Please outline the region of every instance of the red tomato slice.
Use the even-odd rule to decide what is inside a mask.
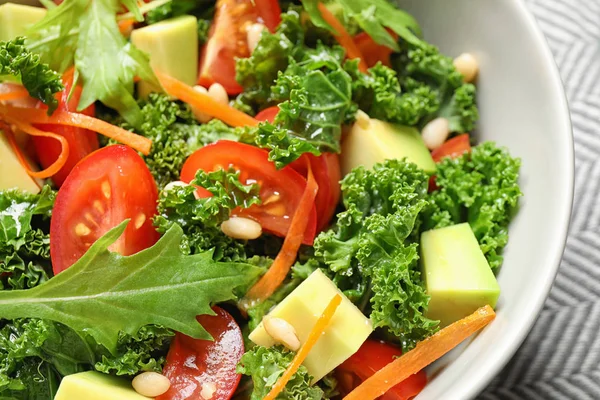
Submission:
[[[434,161],[437,162],[441,161],[442,158],[447,157],[455,158],[458,157],[464,153],[471,151],[470,138],[468,134],[462,134],[448,140],[441,146],[435,150],[433,150],[431,154]]]
[[[167,356],[163,373],[171,382],[170,388],[165,394],[158,396],[155,400],[170,400],[201,399],[202,384],[213,386],[216,390],[211,398],[213,400],[227,400],[231,398],[239,383],[241,376],[236,373],[236,366],[245,351],[241,330],[230,314],[216,306],[212,308],[216,312],[215,316],[202,315],[197,317],[198,322],[213,336],[214,341],[194,339],[183,334],[177,333],[172,343]]]
[[[244,90],[237,82],[235,78],[235,58],[248,58],[250,54],[247,42],[247,26],[258,21],[259,16],[252,0],[217,0],[215,17],[209,33],[209,40],[202,50],[198,84],[207,87],[214,83],[220,83],[230,95],[240,94]]]
[[[278,0],[254,0],[258,14],[262,20],[264,24],[269,30],[271,32],[275,32],[275,30],[281,21],[281,9]]]
[[[52,132],[65,137],[69,145],[69,155],[65,164],[52,178],[55,184],[60,187],[64,182],[68,175],[78,162],[86,156],[99,148],[98,138],[96,133],[90,130],[73,127],[59,125],[41,124],[37,124],[36,127],[42,130]],[[38,159],[43,168],[46,168],[54,163],[58,158],[61,152],[61,146],[57,141],[50,138],[36,136],[32,138]],[[67,72],[63,77],[64,90],[58,94],[59,103],[58,110],[65,111],[75,112],[81,96],[82,89],[79,85],[72,89],[73,83],[73,73],[71,69],[71,72]],[[91,105],[80,113],[90,116],[95,116],[95,106]]]
[[[358,351],[336,369],[336,374],[339,380],[340,386],[343,394],[347,394],[360,383],[368,378],[402,354],[401,350],[395,347],[380,341],[372,340],[366,340]],[[417,395],[425,386],[427,382],[425,371],[421,371],[395,386],[378,399],[384,400],[407,400]]]
[[[390,57],[393,52],[393,49],[377,43],[365,32],[361,32],[353,38],[354,41],[363,56],[364,60],[368,67],[371,67],[377,64],[377,62],[381,61],[383,65],[391,67]],[[390,30],[387,31],[397,40],[397,34]]]
[[[311,164],[312,170],[319,188],[315,201],[317,213],[317,233],[326,228],[334,214],[340,198],[340,184],[341,176],[339,156],[334,153],[325,152],[318,156],[308,153],[303,156],[308,158]],[[306,177],[307,173],[306,163],[302,157],[289,165],[303,176]]]
[[[266,121],[272,123],[277,115],[279,111],[279,107],[277,106],[272,106],[261,111],[257,114],[255,118],[259,121]]]
[[[57,194],[50,227],[51,257],[54,273],[59,273],[75,263],[100,236],[127,219],[131,220],[122,236],[109,249],[124,255],[130,255],[140,251],[154,244],[159,236],[152,224],[151,219],[155,215],[158,196],[157,186],[150,172],[141,157],[130,147],[122,145],[115,145],[103,148],[91,154],[76,165]]]
[[[261,224],[263,230],[282,237],[286,237],[293,216],[306,186],[306,180],[289,166],[277,170],[274,164],[268,160],[268,151],[249,145],[231,141],[222,140],[213,144],[203,147],[192,154],[185,162],[181,174],[181,180],[188,183],[194,179],[196,172],[200,169],[209,172],[221,168],[233,167],[240,171],[240,180],[246,184],[256,183],[260,184],[260,197],[262,201],[261,205],[255,205],[247,209],[234,210],[233,215],[248,217],[254,219]],[[303,243],[312,245],[316,232],[316,209],[313,207]],[[211,194],[201,189],[198,194],[205,197]]]

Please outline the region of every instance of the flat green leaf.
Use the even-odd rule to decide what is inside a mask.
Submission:
[[[197,315],[212,314],[211,304],[234,299],[233,290],[253,283],[260,272],[259,268],[240,263],[218,263],[213,261],[211,252],[193,255],[183,255],[178,249],[183,234],[179,225],[173,225],[154,246],[131,256],[123,256],[109,251],[108,247],[120,237],[126,226],[126,221],[96,241],[82,258],[72,266],[44,284],[28,290],[17,290],[0,293],[0,314],[5,319],[25,318],[44,318],[62,323],[77,331],[89,333],[98,343],[115,352],[119,331],[133,335],[144,325],[155,324],[164,326],[196,338],[211,339],[209,335],[196,320]]]

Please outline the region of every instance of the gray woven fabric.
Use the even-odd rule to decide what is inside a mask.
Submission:
[[[600,399],[600,132],[600,0],[525,0],[546,36],[561,72],[569,102],[574,129],[576,162],[575,197],[570,232],[563,260],[553,287],[545,306],[529,336],[516,355],[480,398],[487,400],[510,399]]]

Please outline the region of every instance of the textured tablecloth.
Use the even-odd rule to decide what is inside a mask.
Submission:
[[[516,355],[479,398],[488,400],[511,399],[600,399],[600,19],[600,0],[525,0],[545,35],[559,67],[569,101],[574,131],[576,164],[575,169],[575,196],[569,237],[558,275],[543,310],[528,337]]]

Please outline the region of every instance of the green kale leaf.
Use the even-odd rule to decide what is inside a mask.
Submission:
[[[239,180],[239,171],[232,170],[226,171],[221,169],[210,173],[201,170],[197,172],[195,179],[187,186],[176,186],[169,190],[163,192],[159,200],[158,213],[154,220],[154,224],[160,233],[166,233],[174,224],[182,227],[184,235],[179,248],[185,254],[195,254],[211,250],[215,261],[238,261],[247,259],[244,241],[234,239],[224,234],[220,228],[221,223],[228,219],[232,210],[238,207],[247,208],[260,202],[258,185],[243,185]],[[196,199],[195,193],[196,189],[194,185],[203,187],[211,193],[211,197]]]
[[[291,362],[295,353],[292,352],[280,346],[276,346],[269,348],[265,348],[261,346],[256,346],[243,355],[237,368],[237,372],[252,377],[254,388],[250,400],[257,400],[263,399],[267,395],[279,378],[284,372]],[[311,386],[310,382],[312,378],[309,374],[305,366],[301,366],[287,384],[285,388],[276,398],[278,400],[325,400],[324,391],[318,386]]]
[[[5,42],[0,41],[0,81],[4,77],[10,77],[18,79],[28,91],[31,97],[38,99],[48,106],[48,113],[50,114],[58,107],[58,102],[54,95],[64,89],[62,84],[60,75],[54,71],[46,64],[42,63],[39,55],[31,53],[25,46],[25,40],[22,36],[11,41]]]
[[[234,299],[234,290],[248,287],[256,280],[262,269],[243,263],[216,263],[209,252],[193,255],[184,255],[178,250],[184,233],[179,226],[173,225],[153,247],[127,257],[109,251],[108,247],[120,237],[126,227],[127,221],[105,234],[95,242],[79,261],[47,282],[32,289],[0,292],[0,315],[7,319],[26,318],[36,318],[49,319],[66,325],[77,332],[86,332],[99,344],[116,354],[119,331],[133,335],[144,325],[161,325],[196,338],[209,339],[209,335],[196,320],[196,316],[211,313],[210,304]]]
[[[508,241],[508,226],[518,204],[518,200],[522,194],[518,184],[520,160],[510,156],[507,149],[497,146],[492,142],[486,142],[473,148],[471,153],[455,159],[445,158],[438,165],[436,183],[439,189],[430,194],[431,206],[423,218],[426,229],[433,229],[464,222],[469,223],[491,268],[496,272],[503,262],[502,251]]]

